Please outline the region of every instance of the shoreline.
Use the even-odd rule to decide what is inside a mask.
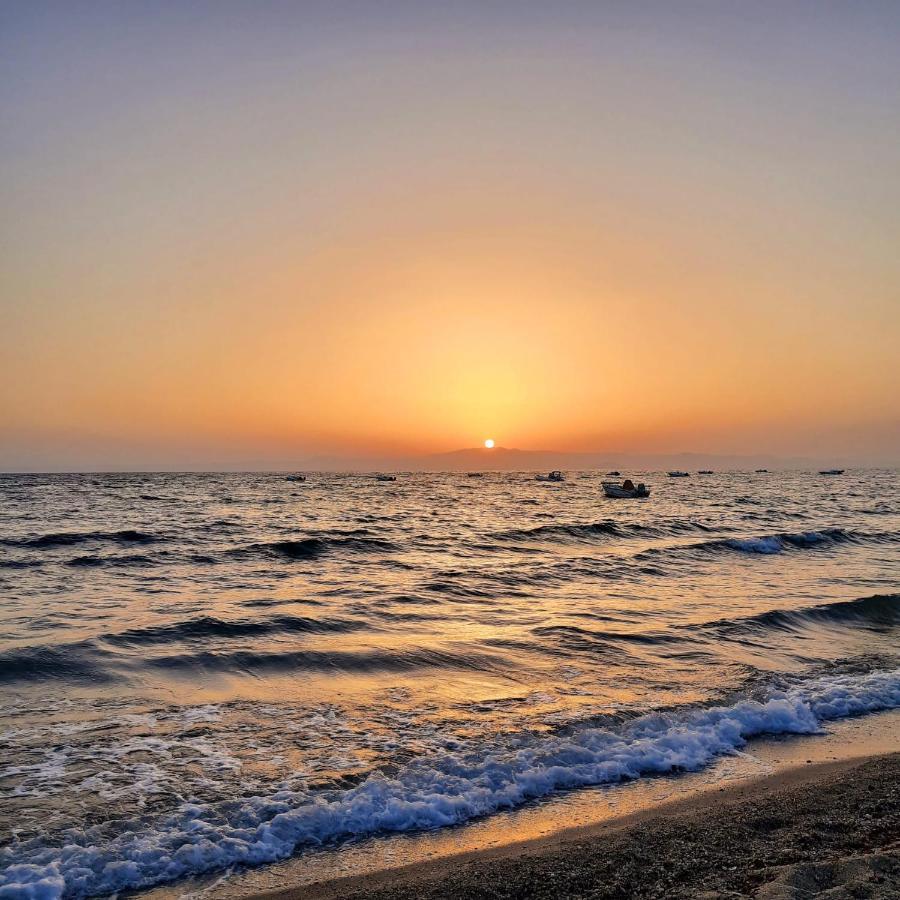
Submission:
[[[794,767],[631,813],[602,823],[561,830],[551,835],[399,867],[244,895],[259,900],[408,900],[416,898],[545,897],[694,897],[705,893],[709,897],[759,896],[774,899],[807,896],[806,891],[855,886],[854,896],[886,897],[900,895],[900,752],[857,757]]]
[[[693,772],[672,773],[563,792],[540,801],[453,827],[427,831],[394,833],[308,849],[278,862],[181,880],[139,892],[145,900],[172,900],[183,897],[231,900],[274,898],[289,900],[369,896],[353,887],[387,884],[417,872],[421,878],[445,865],[451,870],[474,861],[486,861],[606,835],[685,809],[720,803],[734,797],[765,796],[773,791],[850,769],[871,758],[888,756],[900,750],[900,709],[829,721],[827,730],[816,735],[757,736],[741,750],[719,757],[712,765]]]

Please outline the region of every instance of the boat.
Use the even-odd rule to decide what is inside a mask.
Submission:
[[[546,475],[538,474],[535,477],[536,480],[546,482],[561,482],[565,481],[565,476],[560,470],[554,470]]]
[[[820,470],[819,473],[821,475],[840,475],[844,474],[845,469],[829,469],[827,470]]]
[[[756,473],[768,473],[768,469],[764,468],[760,468],[755,470]]]
[[[382,482],[393,482],[397,480],[395,475],[382,474],[378,473],[380,474],[376,474],[375,479]]]
[[[603,481],[602,485],[605,495],[610,498],[617,499],[624,499],[643,498],[648,497],[650,492],[644,483],[639,483],[636,487],[630,480],[626,480],[623,485],[617,482]]]
[[[286,476],[286,481],[297,482],[305,482],[307,479],[305,475],[299,474],[294,474]]]
[[[689,473],[684,471],[670,471],[667,473],[669,477],[689,477]]]
[[[698,470],[698,474],[701,475],[707,475],[714,474],[714,470]]]
[[[483,473],[481,472],[470,472],[466,474],[468,475],[466,476],[470,478],[483,477]]]
[[[607,476],[611,476],[618,477],[621,475],[621,472],[617,470],[613,470],[606,473]]]

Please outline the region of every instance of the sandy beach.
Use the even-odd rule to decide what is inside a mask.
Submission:
[[[817,896],[886,898],[900,896],[900,752],[800,767],[644,811],[603,824],[492,850],[371,874],[256,895],[258,900],[355,900],[439,898],[662,897],[757,897],[771,900]]]

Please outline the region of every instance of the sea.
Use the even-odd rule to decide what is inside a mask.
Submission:
[[[0,475],[0,898],[46,898],[109,895],[267,863],[395,833],[443,829],[597,786],[703,770],[763,735],[817,735],[838,719],[900,707],[900,476],[896,470],[849,470],[838,477],[809,472],[738,472],[671,478],[660,472],[623,472],[652,490],[647,500],[606,500],[599,472],[569,472],[563,483],[538,482],[532,473],[402,473],[391,483],[367,475],[307,473],[306,482],[288,480],[284,473]]]

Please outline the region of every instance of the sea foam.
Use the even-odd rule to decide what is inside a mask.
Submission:
[[[750,738],[763,734],[816,734],[829,719],[900,707],[900,670],[865,674],[819,677],[760,699],[744,699],[729,705],[646,715],[618,728],[589,727],[553,737],[509,736],[502,743],[416,759],[392,778],[378,773],[351,790],[316,793],[285,791],[226,804],[185,804],[175,813],[159,819],[123,822],[117,837],[101,842],[96,832],[67,833],[66,843],[50,846],[36,839],[0,849],[0,898],[35,898],[84,897],[141,887],[239,864],[258,864],[283,859],[302,847],[345,838],[453,825],[562,790],[639,778],[643,775],[700,769],[718,756],[739,750]]]

